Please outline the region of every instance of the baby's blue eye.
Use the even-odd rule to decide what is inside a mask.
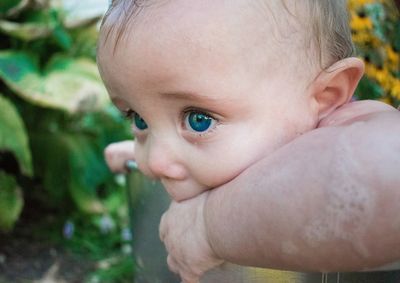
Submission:
[[[139,114],[135,113],[134,114],[134,123],[137,129],[138,128],[140,130],[144,130],[148,128],[148,127],[145,121],[144,120]]]
[[[185,124],[187,128],[199,133],[207,131],[213,124],[215,120],[210,116],[204,113],[198,112],[192,111],[194,112],[189,112],[185,119]]]

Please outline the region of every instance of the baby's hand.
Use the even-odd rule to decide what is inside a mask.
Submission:
[[[126,162],[129,160],[135,160],[134,141],[130,140],[125,141],[113,143],[107,146],[104,151],[104,154],[106,162],[111,171],[115,173],[127,173]]]
[[[213,251],[209,243],[206,231],[205,221],[203,212],[206,200],[209,192],[205,192],[194,198],[180,202],[172,202],[168,210],[164,214],[161,219],[160,228],[160,238],[164,243],[168,253],[167,262],[169,266],[170,270],[180,275],[183,283],[198,283],[200,278],[206,271],[215,267],[223,263],[223,260],[219,259]]]

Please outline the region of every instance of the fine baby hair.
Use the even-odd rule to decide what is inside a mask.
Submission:
[[[302,49],[314,52],[317,58],[317,62],[322,69],[326,68],[335,62],[354,55],[354,47],[352,42],[347,9],[347,0],[338,0],[334,1],[328,0],[279,0],[267,1],[263,1],[258,1],[268,12],[267,16],[272,18],[281,28],[287,35],[281,34],[281,38],[289,37],[291,43],[293,43],[293,36],[300,31],[301,39]],[[117,47],[120,41],[125,34],[128,26],[141,11],[153,5],[161,5],[166,2],[172,0],[113,0],[108,10],[103,19],[101,29],[107,29],[107,37],[112,33],[116,34],[115,47]],[[286,14],[276,14],[283,11]]]

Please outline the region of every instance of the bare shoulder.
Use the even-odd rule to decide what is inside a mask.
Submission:
[[[355,122],[372,120],[372,118],[377,119],[381,116],[385,116],[387,120],[390,115],[389,119],[400,119],[400,111],[389,105],[382,102],[370,100],[366,100],[362,101],[357,101],[348,103],[337,109],[331,114],[319,122],[318,127],[322,127],[341,126],[351,124]]]

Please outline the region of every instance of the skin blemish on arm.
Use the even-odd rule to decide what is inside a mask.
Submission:
[[[355,172],[350,167],[354,168],[362,166],[353,160],[351,163],[352,157],[351,147],[347,144],[344,138],[338,139],[338,143],[335,147],[334,155],[331,166],[332,169],[331,174],[332,184],[325,191],[326,196],[325,201],[321,206],[321,213],[315,216],[311,222],[305,227],[303,236],[305,240],[310,246],[319,247],[323,247],[324,243],[331,241],[334,238],[350,246],[358,256],[365,258],[371,256],[366,246],[364,245],[362,237],[370,227],[372,218],[376,209],[375,204],[373,201],[375,199],[374,192],[366,189],[362,176],[350,176],[350,172]],[[344,157],[350,161],[344,166],[342,161]],[[349,176],[341,179],[340,176]],[[343,179],[348,181],[343,183]]]
[[[281,249],[284,254],[293,255],[295,255],[299,253],[299,249],[293,242],[289,241],[286,241],[281,244]]]

